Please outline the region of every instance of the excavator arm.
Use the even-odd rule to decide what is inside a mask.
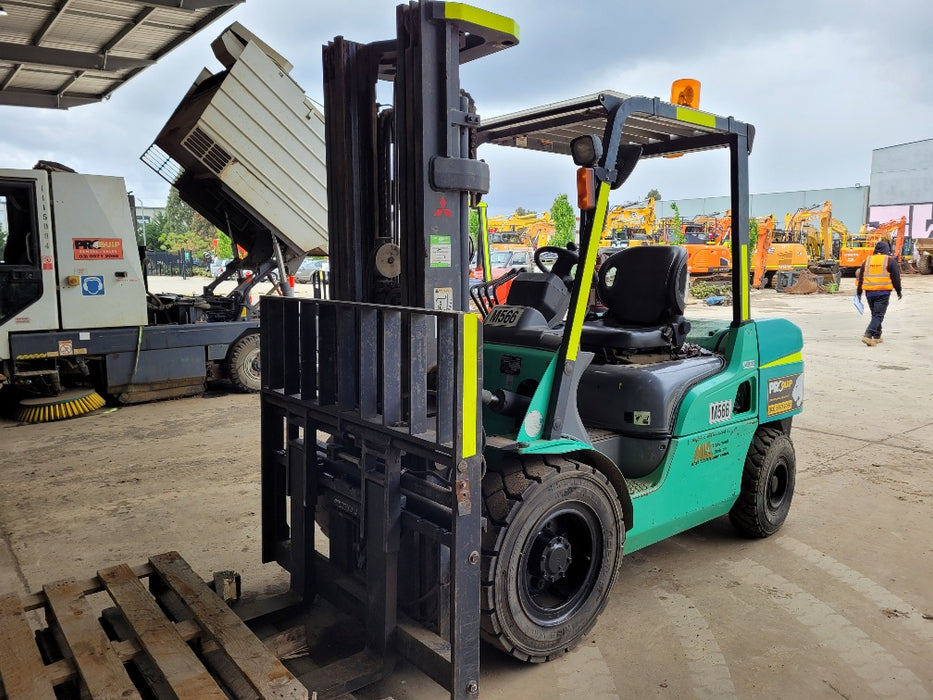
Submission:
[[[774,215],[772,214],[763,220],[759,220],[758,225],[758,235],[754,257],[754,275],[752,285],[755,288],[761,288],[765,273],[768,251],[771,246],[773,241],[774,225]]]

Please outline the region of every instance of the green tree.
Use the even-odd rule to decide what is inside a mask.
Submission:
[[[660,192],[655,188],[651,188],[648,192],[645,197],[646,200],[652,198],[654,198],[656,201],[662,199]]]
[[[522,207],[517,207],[514,213],[514,216],[524,216],[529,214],[533,214],[536,212],[529,211],[525,209]]]
[[[218,230],[217,233],[216,238],[218,242],[215,252],[216,258],[233,259],[233,248],[231,239],[224,233]]]
[[[479,212],[476,207],[471,206],[468,211],[468,234],[470,239],[469,244],[470,260],[467,264],[473,263],[473,259],[477,254],[478,248],[479,226],[480,228]]]
[[[166,205],[165,214],[166,221],[163,234],[172,234],[183,235],[192,230],[192,222],[195,212],[191,207],[180,199],[177,189],[171,188]]]
[[[571,205],[567,194],[560,194],[555,199],[550,210],[550,216],[555,228],[554,234],[551,237],[549,245],[560,246],[565,246],[574,239],[576,221],[573,207]]]
[[[0,259],[2,259],[3,252],[5,247],[7,236],[7,232],[6,232],[2,223],[0,223]]]
[[[170,252],[189,251],[198,257],[211,250],[213,240],[216,235],[216,228],[180,199],[177,190],[173,188],[170,192],[166,205],[161,236],[159,238],[159,247]]]
[[[686,241],[686,239],[683,231],[682,220],[678,207],[675,202],[671,202],[670,206],[674,213],[673,221],[672,223],[673,227],[671,243],[675,245],[683,245]]]
[[[480,224],[479,219],[479,213],[478,209],[472,207],[469,209],[468,230],[470,236],[475,242],[479,233],[479,228]]]
[[[198,256],[199,256],[210,248],[210,241],[205,241],[200,235],[193,231],[188,231],[183,233],[177,233],[171,232],[163,234],[160,240],[161,249],[172,252],[189,251]]]
[[[752,260],[757,243],[758,237],[758,221],[754,218],[750,218],[749,223],[749,240],[748,253],[749,263]]]
[[[164,233],[167,222],[165,215],[161,211],[145,225],[145,237],[147,248],[154,249],[158,246]]]
[[[218,229],[204,217],[200,214],[194,211],[191,222],[191,230],[197,234],[201,238],[209,242],[216,238],[218,233],[220,233]]]

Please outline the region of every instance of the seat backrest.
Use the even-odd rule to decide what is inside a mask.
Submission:
[[[617,323],[644,326],[657,326],[672,322],[684,314],[687,279],[687,250],[681,246],[667,245],[650,245],[625,248],[609,257],[599,268],[597,291],[602,302],[608,309],[607,315]]]

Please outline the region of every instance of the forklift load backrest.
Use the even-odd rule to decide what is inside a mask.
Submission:
[[[600,266],[598,276],[598,293],[601,300],[608,309],[608,316],[618,323],[636,325],[665,325],[682,316],[685,309],[685,297],[687,278],[687,250],[680,246],[638,246],[623,249],[610,257]]]

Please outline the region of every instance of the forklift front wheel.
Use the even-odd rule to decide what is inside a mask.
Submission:
[[[490,522],[483,536],[482,607],[482,635],[486,641],[524,661],[543,662],[559,656],[573,648],[592,627],[605,606],[621,562],[625,531],[621,506],[609,480],[588,465],[558,456],[538,457],[508,457],[500,465],[490,466],[483,482],[485,513]]]
[[[796,460],[794,448],[789,436],[778,428],[761,425],[755,434],[746,458],[739,497],[730,512],[730,519],[734,527],[745,536],[763,538],[771,535],[782,526],[790,508],[795,485]]]
[[[239,338],[231,347],[227,361],[227,372],[232,383],[240,391],[249,393],[257,392],[261,389],[260,354],[260,338],[259,333],[250,333]]]

